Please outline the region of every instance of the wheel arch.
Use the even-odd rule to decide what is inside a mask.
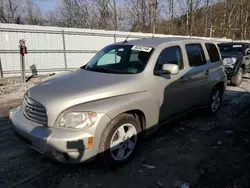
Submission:
[[[247,66],[243,63],[243,65],[242,63],[240,67],[243,69],[243,73],[245,73],[246,67]]]
[[[222,81],[221,81],[216,84],[215,85],[213,88],[218,87],[220,87],[224,93],[226,89],[226,86],[224,82]]]
[[[145,93],[144,95],[138,94],[131,95],[126,97],[121,97],[117,98],[117,102],[116,100],[112,101],[112,107],[109,108],[106,112],[107,115],[112,119],[124,113],[131,114],[137,119],[138,119],[141,125],[141,129],[144,131],[149,128],[157,124],[159,119],[159,106],[156,99],[150,96]]]
[[[122,113],[130,114],[134,116],[139,122],[141,126],[142,131],[145,131],[146,129],[146,118],[144,112],[140,110],[136,109],[132,110],[130,110]]]

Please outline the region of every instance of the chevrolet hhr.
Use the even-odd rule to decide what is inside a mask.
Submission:
[[[208,40],[176,37],[168,38],[152,38],[133,40],[112,44],[103,48],[84,66],[73,72],[52,76],[31,88],[24,95],[23,104],[19,107],[10,111],[9,115],[16,135],[36,150],[61,162],[72,163],[78,163],[88,161],[97,157],[108,165],[117,165],[131,159],[141,138],[157,129],[161,125],[168,126],[168,122],[197,107],[204,107],[206,113],[214,114],[219,110],[225,88],[227,83],[227,79],[220,53],[216,44]]]

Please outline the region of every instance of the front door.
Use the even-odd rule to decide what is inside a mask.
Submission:
[[[195,98],[193,94],[193,91],[197,84],[190,80],[192,76],[191,74],[188,74],[189,68],[184,66],[184,61],[183,54],[181,49],[179,45],[166,48],[162,51],[157,61],[155,69],[161,70],[163,64],[178,64],[180,71],[178,75],[162,75],[156,77],[156,83],[158,83],[159,92],[160,98],[160,108],[159,121],[161,122],[171,117],[192,107],[194,103]]]

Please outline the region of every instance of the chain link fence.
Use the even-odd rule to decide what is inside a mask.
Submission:
[[[20,53],[18,45],[20,39],[25,39],[28,53],[25,56],[25,69],[26,75],[31,75],[32,73],[31,67],[35,67],[38,74],[42,74],[55,73],[65,71],[74,70],[86,64],[100,49],[109,44],[116,42],[124,41],[129,35],[129,40],[142,38],[155,37],[177,37],[179,36],[157,34],[128,32],[97,30],[86,29],[66,28],[54,27],[8,24],[0,24],[0,77],[19,76],[21,75],[21,70]],[[226,39],[213,39],[211,40],[224,41]]]

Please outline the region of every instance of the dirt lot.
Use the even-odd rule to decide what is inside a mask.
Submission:
[[[133,161],[115,170],[105,168],[94,161],[88,164],[74,165],[69,165],[61,164],[45,159],[16,138],[13,133],[7,115],[9,109],[20,104],[20,100],[12,100],[7,103],[0,103],[0,187],[21,187],[25,188],[32,187],[58,187],[62,188],[67,187],[134,187],[143,187],[147,188],[154,187],[206,187],[233,188],[250,187],[250,97],[250,77],[246,77],[240,88],[234,87],[228,87],[224,99],[223,106],[216,117],[207,117],[199,110],[193,113],[188,116],[167,125],[154,135],[144,141]],[[150,169],[143,166],[143,164],[152,165],[156,168]]]

